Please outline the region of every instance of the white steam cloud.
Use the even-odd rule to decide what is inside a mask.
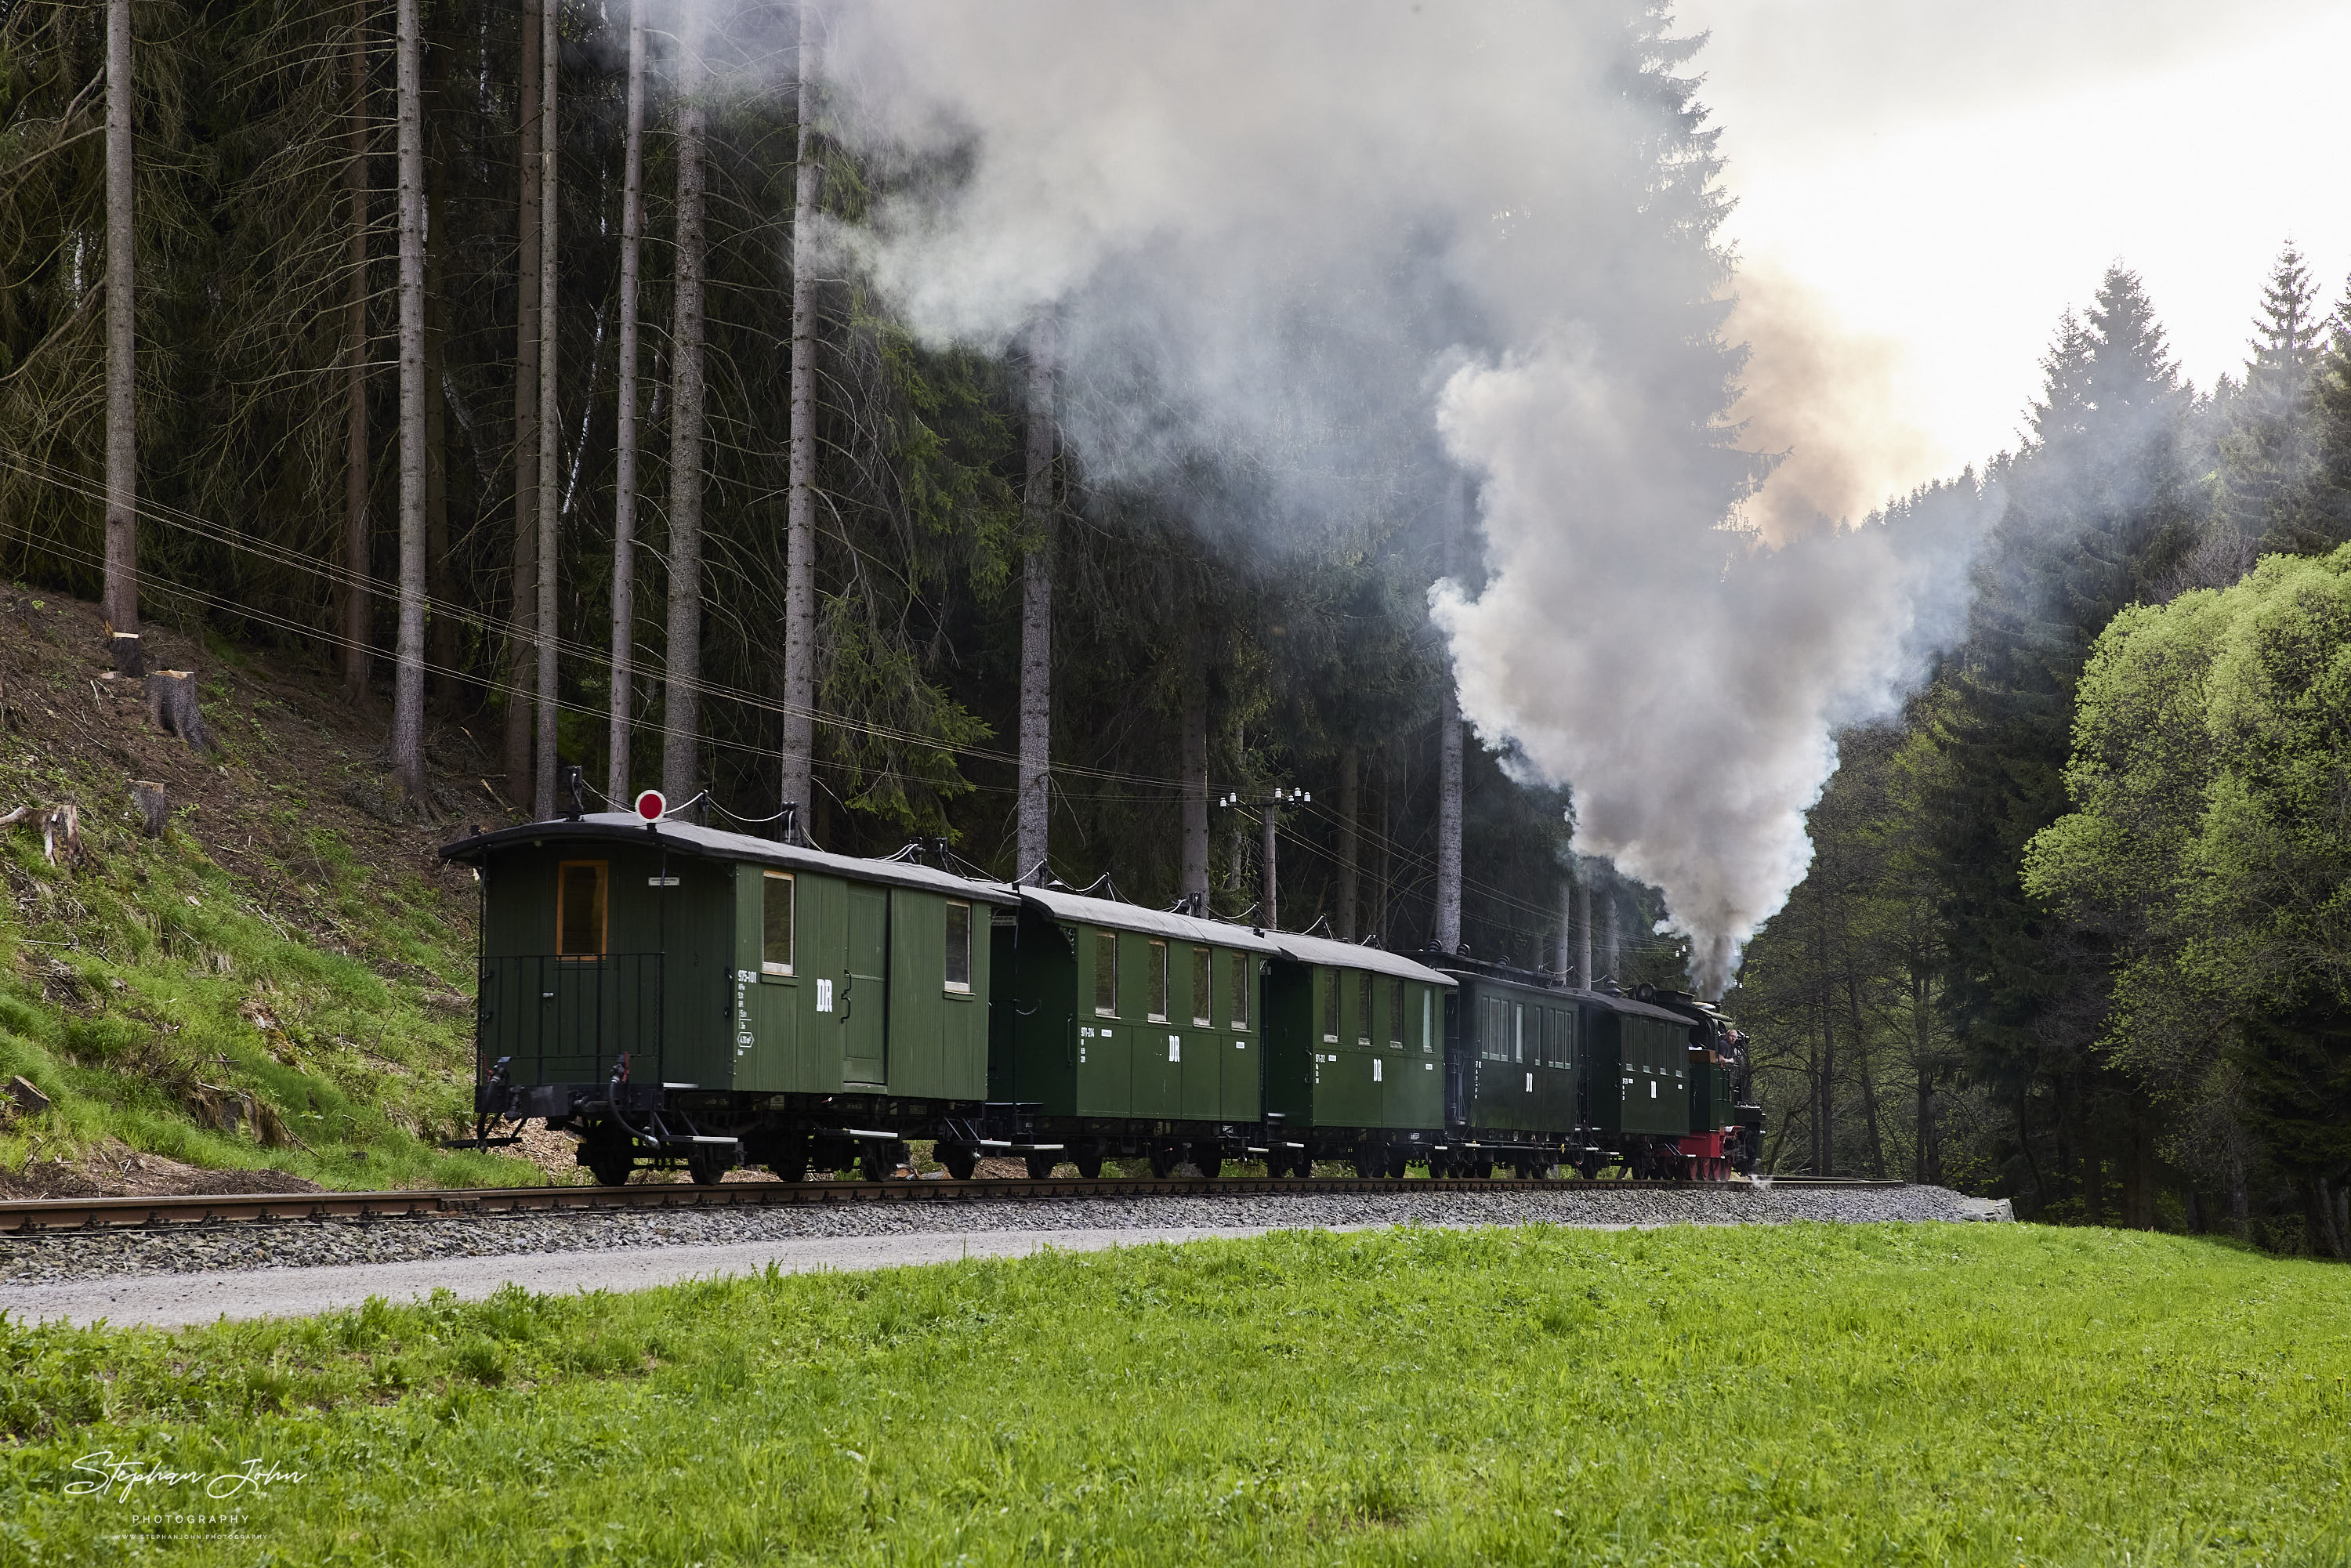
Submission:
[[[1834,768],[1836,727],[1892,709],[1932,648],[1959,631],[1970,538],[1897,537],[1882,527],[1810,534],[1776,549],[1720,528],[1644,455],[1643,425],[1653,417],[1565,334],[1523,355],[1456,373],[1441,397],[1440,422],[1458,458],[1486,475],[1483,500],[1491,580],[1476,601],[1442,583],[1434,610],[1452,638],[1464,707],[1486,732],[1515,737],[1528,760],[1548,777],[1572,782],[1578,809],[1576,846],[1665,891],[1672,926],[1692,937],[1692,978],[1710,996],[1729,984],[1740,947],[1804,873],[1812,854],[1802,819]]]
[[[841,244],[916,329],[930,339],[1001,345],[1050,308],[1069,376],[1064,429],[1095,482],[1146,487],[1201,522],[1264,538],[1440,514],[1456,470],[1479,475],[1488,568],[1475,599],[1447,584],[1434,601],[1459,668],[1465,713],[1577,798],[1578,846],[1663,889],[1676,925],[1696,938],[1695,978],[1719,991],[1755,926],[1779,906],[1810,859],[1802,818],[1834,767],[1833,727],[1884,710],[1958,614],[1957,541],[1897,540],[1881,530],[1813,534],[1774,553],[1724,529],[1750,465],[1705,432],[1731,364],[1710,339],[1719,258],[1660,220],[1658,146],[1677,135],[1671,106],[1633,79],[1622,0],[1200,0],[1176,6],[1148,0],[847,0],[827,7],[824,67],[834,128],[898,182]]]

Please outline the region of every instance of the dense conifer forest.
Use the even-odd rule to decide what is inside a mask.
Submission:
[[[721,0],[648,27],[627,0],[0,0],[0,574],[106,603],[117,631],[152,621],[303,661],[383,726],[383,768],[419,820],[460,820],[423,780],[423,711],[477,742],[476,771],[517,810],[550,810],[560,765],[607,794],[657,784],[716,823],[885,855],[925,836],[992,876],[1053,875],[1160,905],[1189,894],[1236,917],[1259,904],[1259,815],[1217,802],[1299,789],[1278,834],[1281,923],[1408,950],[1437,942],[1530,967],[1681,987],[1686,949],[1655,894],[1570,851],[1574,803],[1506,745],[1463,734],[1431,584],[1479,584],[1474,504],[1402,450],[1395,481],[1314,529],[1254,528],[1259,458],[1196,454],[1180,490],[1092,470],[1058,427],[1122,389],[1059,374],[1050,320],[1009,345],[944,345],[914,330],[857,262],[856,233],[893,197],[958,178],[954,158],[892,159],[845,135],[789,0]],[[2351,509],[2351,314],[2289,247],[2258,294],[2259,326],[2242,374],[2198,390],[2173,365],[2155,303],[2119,265],[2056,329],[2019,444],[1855,526],[1978,538],[1969,621],[1896,719],[1840,735],[1840,768],[1810,816],[1812,871],[1750,947],[1729,1006],[1757,1041],[1772,1170],[1902,1176],[2017,1197],[2021,1217],[2234,1233],[2273,1248],[2351,1257],[2351,964],[2346,964],[2342,654]],[[1681,362],[1676,441],[1733,503],[1770,470],[1728,422],[1744,351],[1719,333],[1735,278],[1688,42],[1656,2],[1595,22],[1643,115],[1610,188],[1677,297],[1639,320]]]

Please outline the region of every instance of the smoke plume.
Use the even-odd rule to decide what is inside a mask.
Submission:
[[[1873,531],[1822,531],[1773,550],[1726,526],[1768,463],[1738,449],[1719,416],[1741,356],[1719,338],[1726,260],[1712,244],[1711,147],[1672,79],[1687,50],[1615,0],[1201,0],[1177,7],[1142,0],[867,0],[827,8],[824,64],[833,127],[881,176],[880,194],[839,243],[914,329],[931,340],[1002,346],[1050,309],[1067,374],[1065,434],[1094,483],[1136,486],[1248,538],[1301,538],[1385,514],[1438,528],[1458,473],[1477,480],[1485,564],[1433,597],[1477,728],[1575,792],[1578,845],[1661,887],[1706,988],[1719,990],[1744,940],[1782,901],[1810,859],[1802,818],[1834,767],[1833,726],[1884,710],[1950,616],[1948,550]]]
[[[1929,435],[1900,416],[1896,388],[1899,350],[1893,340],[1853,329],[1813,291],[1779,268],[1750,264],[1740,269],[1736,306],[1726,322],[1725,334],[1750,348],[1741,398],[1729,413],[1749,448],[1785,455],[1741,509],[1742,517],[1768,544],[1778,545],[1819,528],[1858,520],[1942,466],[1945,455]]]

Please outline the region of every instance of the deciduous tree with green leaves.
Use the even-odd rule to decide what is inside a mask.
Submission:
[[[2304,1192],[2313,1249],[2351,1257],[2341,1213],[2343,1184],[2351,1176],[2351,547],[2320,559],[2272,557],[2237,586],[2124,611],[2100,638],[2081,685],[2067,786],[2076,809],[2035,837],[2023,859],[2025,889],[2108,934],[2117,955],[2114,1015],[2103,1046],[2189,1130],[2234,1113]]]

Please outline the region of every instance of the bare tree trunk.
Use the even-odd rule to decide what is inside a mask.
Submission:
[[[814,589],[818,298],[813,224],[820,193],[820,150],[813,126],[815,52],[813,8],[803,1],[798,11],[798,62],[795,108],[797,137],[792,274],[784,684],[779,799],[807,811],[812,800],[816,633]]]
[[[1039,874],[1050,853],[1050,765],[1051,695],[1051,622],[1054,580],[1055,514],[1052,465],[1056,449],[1054,342],[1052,319],[1041,316],[1031,328],[1028,361],[1029,424],[1024,505],[1031,542],[1024,561],[1023,616],[1020,668],[1017,874],[1024,879]]]
[[[1277,857],[1278,808],[1269,803],[1262,809],[1261,884],[1259,926],[1267,931],[1279,930]]]
[[[533,776],[534,815],[542,821],[556,816],[558,661],[557,656],[557,588],[559,507],[560,498],[559,329],[558,314],[559,153],[557,88],[559,3],[546,0],[541,8],[540,224],[538,441],[536,642],[537,732]]]
[[[1577,974],[1580,985],[1588,990],[1593,987],[1595,978],[1593,970],[1593,951],[1592,906],[1588,862],[1580,861],[1575,885],[1576,922],[1579,937]]]
[[[1181,894],[1194,901],[1194,913],[1205,915],[1207,908],[1209,840],[1207,807],[1207,697],[1196,675],[1186,693],[1182,717],[1182,852]]]
[[[1439,759],[1437,887],[1432,937],[1437,947],[1447,953],[1458,951],[1461,938],[1461,829],[1463,799],[1461,725],[1458,694],[1448,669],[1441,697],[1438,725]]]
[[[136,516],[136,469],[134,172],[132,156],[132,37],[131,0],[107,0],[107,342],[106,363],[107,398],[103,613],[115,632],[136,632],[139,625]]]
[[[428,139],[424,233],[426,237],[424,371],[425,402],[427,601],[444,607],[440,613],[427,612],[428,692],[437,690],[444,710],[454,708],[456,699],[455,674],[458,663],[456,618],[446,612],[455,600],[448,517],[445,371],[447,334],[444,250],[432,242],[445,214],[445,162]],[[421,118],[429,131],[436,116],[440,87],[439,71],[428,68]]]
[[[1573,974],[1576,885],[1572,877],[1562,877],[1560,885],[1559,923],[1554,971],[1564,979]]]
[[[2020,1150],[2024,1159],[2036,1202],[2036,1212],[2045,1212],[2053,1196],[2053,1190],[2043,1176],[2032,1150],[2028,1112],[2029,1104],[2029,1085],[2019,1087],[2016,1110]]]
[[[400,552],[395,687],[392,743],[393,768],[401,788],[413,800],[423,799],[423,652],[425,552],[424,518],[423,321],[424,219],[421,103],[420,0],[398,0],[398,194],[399,204]]]
[[[1873,1176],[1882,1179],[1888,1176],[1877,1103],[1875,1071],[1876,1050],[1866,1039],[1858,991],[1858,977],[1851,963],[1850,932],[1845,933],[1846,961],[1844,983],[1846,995],[1848,1031],[1856,1057],[1857,1075],[1862,1092],[1865,1122]]]
[[[1818,1106],[1815,1114],[1815,1174],[1826,1176],[1834,1174],[1834,1086],[1836,1051],[1834,1024],[1831,1020],[1831,1009],[1823,1003],[1819,1010],[1823,1049]]]
[[[1910,987],[1910,1004],[1917,1105],[1916,1181],[1922,1186],[1940,1179],[1933,1092],[1935,1064],[1932,1053],[1930,1005],[1932,982],[1914,968]]]
[[[705,169],[703,153],[707,115],[704,103],[703,13],[701,6],[686,7],[676,78],[677,114],[676,274],[672,339],[675,359],[671,465],[670,571],[667,613],[663,791],[681,804],[696,794],[698,779],[702,523],[705,402],[704,363]]]
[[[347,701],[363,701],[370,672],[369,637],[371,539],[369,513],[370,450],[366,382],[367,333],[367,0],[355,0],[353,31],[348,55],[349,90],[348,159],[345,174],[349,217],[348,271],[344,324],[347,402],[345,519],[341,615],[343,689]]]
[[[621,272],[616,472],[611,688],[607,796],[623,806],[631,798],[632,707],[633,672],[634,539],[637,510],[639,306],[643,224],[643,138],[646,35],[643,0],[632,0],[631,13]]]
[[[1388,753],[1383,749],[1378,752],[1380,813],[1373,915],[1373,929],[1383,946],[1390,944],[1389,925],[1391,802],[1393,789],[1392,765]]]
[[[517,161],[517,345],[515,376],[513,461],[515,494],[510,605],[505,678],[504,785],[507,799],[518,805],[531,802],[533,705],[526,697],[536,677],[538,434],[541,256],[540,179],[542,8],[557,0],[521,0]]]
[[[1357,913],[1359,899],[1359,820],[1361,802],[1361,758],[1359,748],[1351,745],[1341,748],[1338,809],[1340,819],[1336,899],[1338,904],[1335,933],[1339,940],[1352,942],[1358,939]]]
[[[1437,948],[1448,953],[1458,951],[1461,938],[1462,865],[1462,740],[1458,686],[1448,664],[1441,699],[1438,726],[1439,762],[1437,880],[1432,938]],[[1453,571],[1466,522],[1467,478],[1457,476],[1450,493],[1444,544],[1445,571]]]
[[[1603,965],[1605,977],[1613,983],[1619,981],[1621,975],[1621,951],[1619,905],[1613,868],[1606,873],[1608,883],[1603,904],[1604,939]]]

